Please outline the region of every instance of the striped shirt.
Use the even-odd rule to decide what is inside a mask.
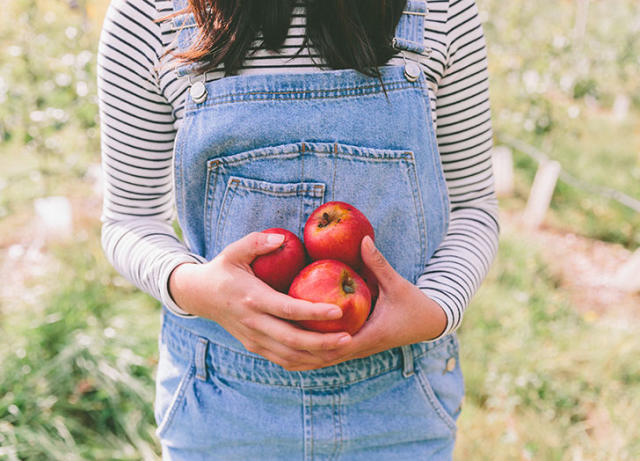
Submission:
[[[171,308],[178,309],[168,293],[167,285],[170,272],[182,262],[204,262],[203,258],[190,252],[174,231],[175,206],[173,193],[172,156],[175,134],[182,120],[188,81],[175,77],[171,56],[161,57],[172,44],[176,33],[167,24],[153,21],[171,12],[171,0],[112,0],[103,25],[98,52],[98,84],[101,125],[102,163],[105,181],[102,217],[102,242],[105,253],[116,270],[138,287]],[[451,203],[451,220],[447,235],[419,277],[417,285],[443,308],[447,316],[446,334],[458,328],[467,305],[485,276],[496,253],[499,230],[491,164],[492,135],[489,100],[486,46],[475,0],[428,0],[429,12],[426,18],[424,35],[431,52],[428,56],[407,54],[420,62],[427,78],[439,150]],[[303,5],[296,5],[287,38],[279,54],[260,48],[258,38],[238,74],[305,72],[324,70],[317,54],[307,50],[294,56],[304,38],[305,14]],[[215,70],[207,73],[207,81],[223,78],[223,71]],[[403,64],[399,54],[387,64]]]

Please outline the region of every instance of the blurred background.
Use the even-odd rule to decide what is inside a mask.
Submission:
[[[640,410],[640,249],[640,4],[635,0],[572,0],[520,1],[478,0],[488,44],[502,227],[500,251],[488,277],[469,308],[459,333],[467,393],[460,421],[456,460],[640,460],[640,433],[636,427]],[[0,459],[15,460],[153,460],[159,456],[152,411],[160,303],[137,291],[112,269],[103,256],[99,240],[101,203],[99,133],[96,91],[96,46],[108,0],[3,0],[0,18],[0,413]]]

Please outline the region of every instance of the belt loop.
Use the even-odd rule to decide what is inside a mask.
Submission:
[[[207,377],[206,362],[207,348],[208,344],[208,340],[200,337],[196,346],[195,355],[196,377],[202,381],[206,381]]]
[[[403,358],[403,370],[402,374],[406,379],[414,374],[414,360],[413,351],[411,345],[407,345],[401,347]]]

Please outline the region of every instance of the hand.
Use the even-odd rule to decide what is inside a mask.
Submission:
[[[438,304],[423,293],[420,289],[397,273],[375,246],[369,237],[365,237],[361,244],[361,252],[364,263],[371,269],[379,282],[379,296],[371,316],[365,323],[361,330],[356,333],[350,343],[332,352],[340,357],[332,363],[364,357],[392,348],[435,338],[444,331],[447,321],[444,311]]]
[[[288,320],[314,319],[323,320],[340,318],[343,312],[337,305],[322,303],[314,303],[290,297],[271,288],[254,275],[250,265],[256,256],[275,250],[282,244],[284,236],[276,234],[266,234],[254,232],[231,244],[212,260],[204,264],[185,263],[176,267],[170,276],[169,287],[172,297],[181,308],[190,313],[216,321],[243,344],[247,350],[259,354],[289,370],[304,370],[325,366],[327,359],[336,359],[332,350],[350,341],[352,337],[345,333],[323,333],[304,330]]]

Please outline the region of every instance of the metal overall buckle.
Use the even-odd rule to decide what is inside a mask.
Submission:
[[[205,86],[206,78],[206,72],[201,74],[196,77],[197,81],[192,81],[192,76],[189,74],[188,79],[190,86],[190,94],[193,101],[198,104],[203,102],[207,99],[208,93]]]
[[[404,50],[400,49],[400,53],[404,62],[404,70],[403,72],[406,79],[411,82],[414,82],[418,80],[420,75],[421,70],[419,64],[412,60],[408,60],[404,52]],[[393,40],[395,41],[395,37]]]

